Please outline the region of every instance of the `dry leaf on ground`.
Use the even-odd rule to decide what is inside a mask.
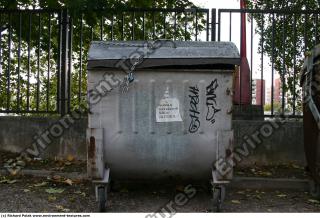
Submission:
[[[45,190],[47,193],[52,194],[57,194],[55,193],[60,194],[64,192],[64,189],[54,188],[49,188]]]

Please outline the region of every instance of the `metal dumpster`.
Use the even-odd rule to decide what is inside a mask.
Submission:
[[[301,75],[301,85],[303,88],[303,107],[304,137],[304,141],[305,153],[308,167],[312,180],[310,183],[310,191],[313,196],[320,199],[320,112],[319,114],[320,106],[320,44],[313,49],[313,51],[306,58],[304,64]]]
[[[104,42],[92,42],[89,52],[88,63],[88,96],[90,108],[88,119],[87,141],[88,149],[88,174],[96,185],[96,193],[100,211],[105,210],[106,196],[106,187],[109,182],[109,176],[116,180],[126,180],[143,179],[151,181],[164,179],[205,180],[212,180],[214,201],[214,205],[219,211],[224,195],[224,185],[232,179],[232,168],[225,169],[232,157],[233,145],[232,114],[233,75],[235,66],[239,64],[239,52],[235,45],[229,42],[184,42],[159,40],[150,42],[137,41],[123,42],[116,41]]]

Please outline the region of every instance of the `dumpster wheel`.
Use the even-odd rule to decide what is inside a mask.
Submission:
[[[311,196],[315,198],[320,199],[320,184],[316,183],[314,180],[310,180],[312,181],[309,181],[309,188]]]
[[[212,190],[213,194],[213,211],[216,212],[221,212],[222,208],[222,205],[225,198],[225,187],[220,185],[214,185]]]
[[[99,212],[105,212],[106,210],[106,204],[107,196],[106,187],[99,187],[98,190],[98,200]]]

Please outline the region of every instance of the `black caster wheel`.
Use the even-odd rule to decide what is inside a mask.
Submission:
[[[309,191],[312,197],[319,199],[320,199],[320,184],[318,184],[314,181],[312,180],[310,181],[309,182]]]
[[[98,187],[98,202],[99,212],[106,212],[106,206],[107,196],[106,187]]]
[[[225,187],[223,186],[213,186],[213,191],[212,189],[213,195],[213,212],[221,212],[222,210],[222,205],[225,198]]]

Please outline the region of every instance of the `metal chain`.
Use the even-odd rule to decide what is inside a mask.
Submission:
[[[137,59],[130,68],[130,70],[128,74],[124,77],[123,81],[120,86],[120,88],[122,91],[122,93],[126,93],[127,92],[129,88],[129,84],[133,82],[134,80],[134,75],[133,73],[136,67],[140,62],[141,64],[141,59]],[[136,44],[120,42],[98,42],[101,44],[106,44],[116,46],[137,47],[145,47],[145,44]],[[147,47],[152,49],[153,48],[154,48],[153,44],[147,43],[146,42]]]
[[[136,67],[140,62],[139,60],[141,59],[137,59],[131,67],[129,73],[125,76],[122,85],[121,83],[121,87],[122,93],[126,93],[127,92],[129,88],[129,84],[133,82],[134,80],[134,75],[133,73]]]

